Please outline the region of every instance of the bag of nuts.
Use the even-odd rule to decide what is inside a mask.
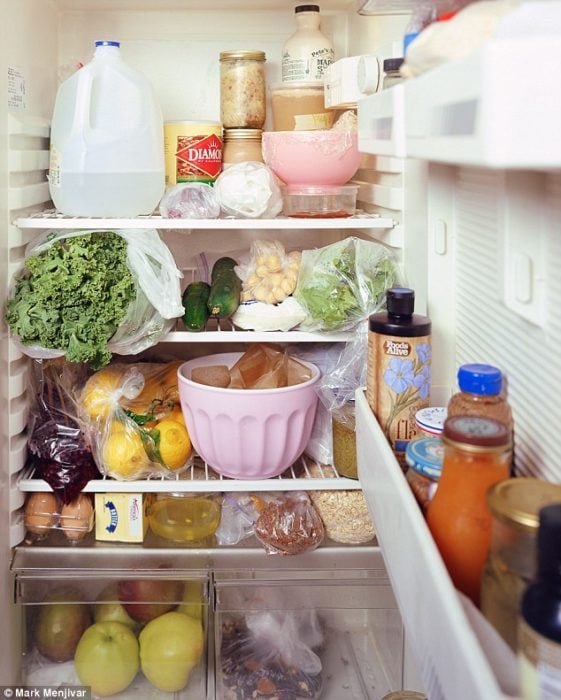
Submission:
[[[320,545],[324,537],[324,528],[322,520],[305,492],[291,492],[284,494],[277,494],[273,496],[265,503],[255,524],[255,535],[269,554],[293,555],[313,550]]]

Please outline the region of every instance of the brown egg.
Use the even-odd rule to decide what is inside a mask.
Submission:
[[[31,533],[37,536],[47,536],[52,528],[57,524],[58,517],[57,508],[57,500],[53,493],[49,492],[31,493],[26,500],[24,512],[24,521],[26,529]]]
[[[81,540],[92,529],[93,523],[93,506],[90,497],[82,493],[72,502],[63,506],[61,511],[60,526],[68,540],[76,541]]]

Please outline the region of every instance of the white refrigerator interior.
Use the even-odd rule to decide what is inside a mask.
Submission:
[[[159,229],[187,278],[193,274],[191,259],[198,252],[229,254],[260,238],[280,238],[287,248],[324,246],[350,235],[386,243],[398,254],[409,286],[416,291],[416,312],[429,315],[433,321],[432,404],[443,405],[455,389],[457,367],[464,362],[487,362],[501,367],[508,379],[508,397],[516,420],[516,473],[561,482],[556,426],[560,424],[561,345],[561,113],[561,29],[553,24],[521,36],[515,26],[471,55],[359,102],[359,147],[364,154],[356,176],[362,217],[338,220],[183,220],[142,217],[142,227]],[[431,700],[493,700],[517,695],[515,659],[494,653],[491,629],[461,603],[393,456],[361,392],[357,393],[357,430],[360,480],[308,478],[304,489],[363,489],[379,536],[377,546],[331,546],[278,563],[254,546],[191,551],[129,546],[25,546],[22,508],[27,491],[47,491],[48,485],[25,471],[29,361],[16,347],[2,323],[0,384],[4,409],[1,414],[0,606],[7,633],[1,637],[0,677],[5,684],[22,682],[25,606],[34,602],[41,587],[68,578],[100,580],[150,571],[167,562],[174,575],[197,570],[209,591],[209,609],[219,621],[238,605],[245,591],[275,582],[309,594],[334,632],[328,658],[331,675],[322,696],[331,699],[378,698],[401,687],[425,691]],[[155,88],[165,120],[219,121],[219,52],[238,49],[265,50],[268,88],[280,82],[281,45],[294,30],[294,3],[277,0],[0,0],[2,15],[0,49],[4,103],[0,113],[0,169],[1,273],[5,293],[30,241],[47,229],[139,228],[138,220],[72,219],[52,214],[46,175],[49,162],[49,124],[58,83],[91,58],[96,39],[120,40],[123,58],[144,73]],[[322,29],[333,42],[337,58],[367,54],[387,57],[398,47],[415,3],[392,0],[322,0]],[[178,327],[166,339],[162,350],[179,358],[241,348],[247,343],[269,341],[306,346],[327,341],[319,332],[256,333],[230,329],[189,335]],[[253,491],[302,490],[301,479],[219,483],[219,489]],[[213,634],[208,633],[208,676],[202,682],[209,700],[214,697]],[[170,483],[124,482],[123,491],[168,492]],[[174,482],[174,490],[215,491],[216,480]],[[89,482],[88,493],[112,491],[109,481]],[[345,343],[352,334],[336,333],[328,342]]]

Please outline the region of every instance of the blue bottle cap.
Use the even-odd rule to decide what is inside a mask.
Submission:
[[[464,364],[458,370],[458,383],[461,390],[470,393],[489,396],[500,394],[502,386],[502,375],[500,370],[494,366],[483,364]]]
[[[102,46],[109,46],[120,47],[120,42],[116,41],[100,40],[95,42],[95,46],[97,47]]]
[[[411,441],[408,443],[405,454],[405,458],[408,465],[415,471],[423,475],[436,480],[440,478],[444,453],[444,447],[442,441],[438,438],[423,438]]]

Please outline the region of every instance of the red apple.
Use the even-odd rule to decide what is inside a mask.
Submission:
[[[136,579],[119,581],[118,588],[119,599],[129,616],[138,622],[145,623],[173,609],[182,599],[183,585],[180,581],[160,579]]]

